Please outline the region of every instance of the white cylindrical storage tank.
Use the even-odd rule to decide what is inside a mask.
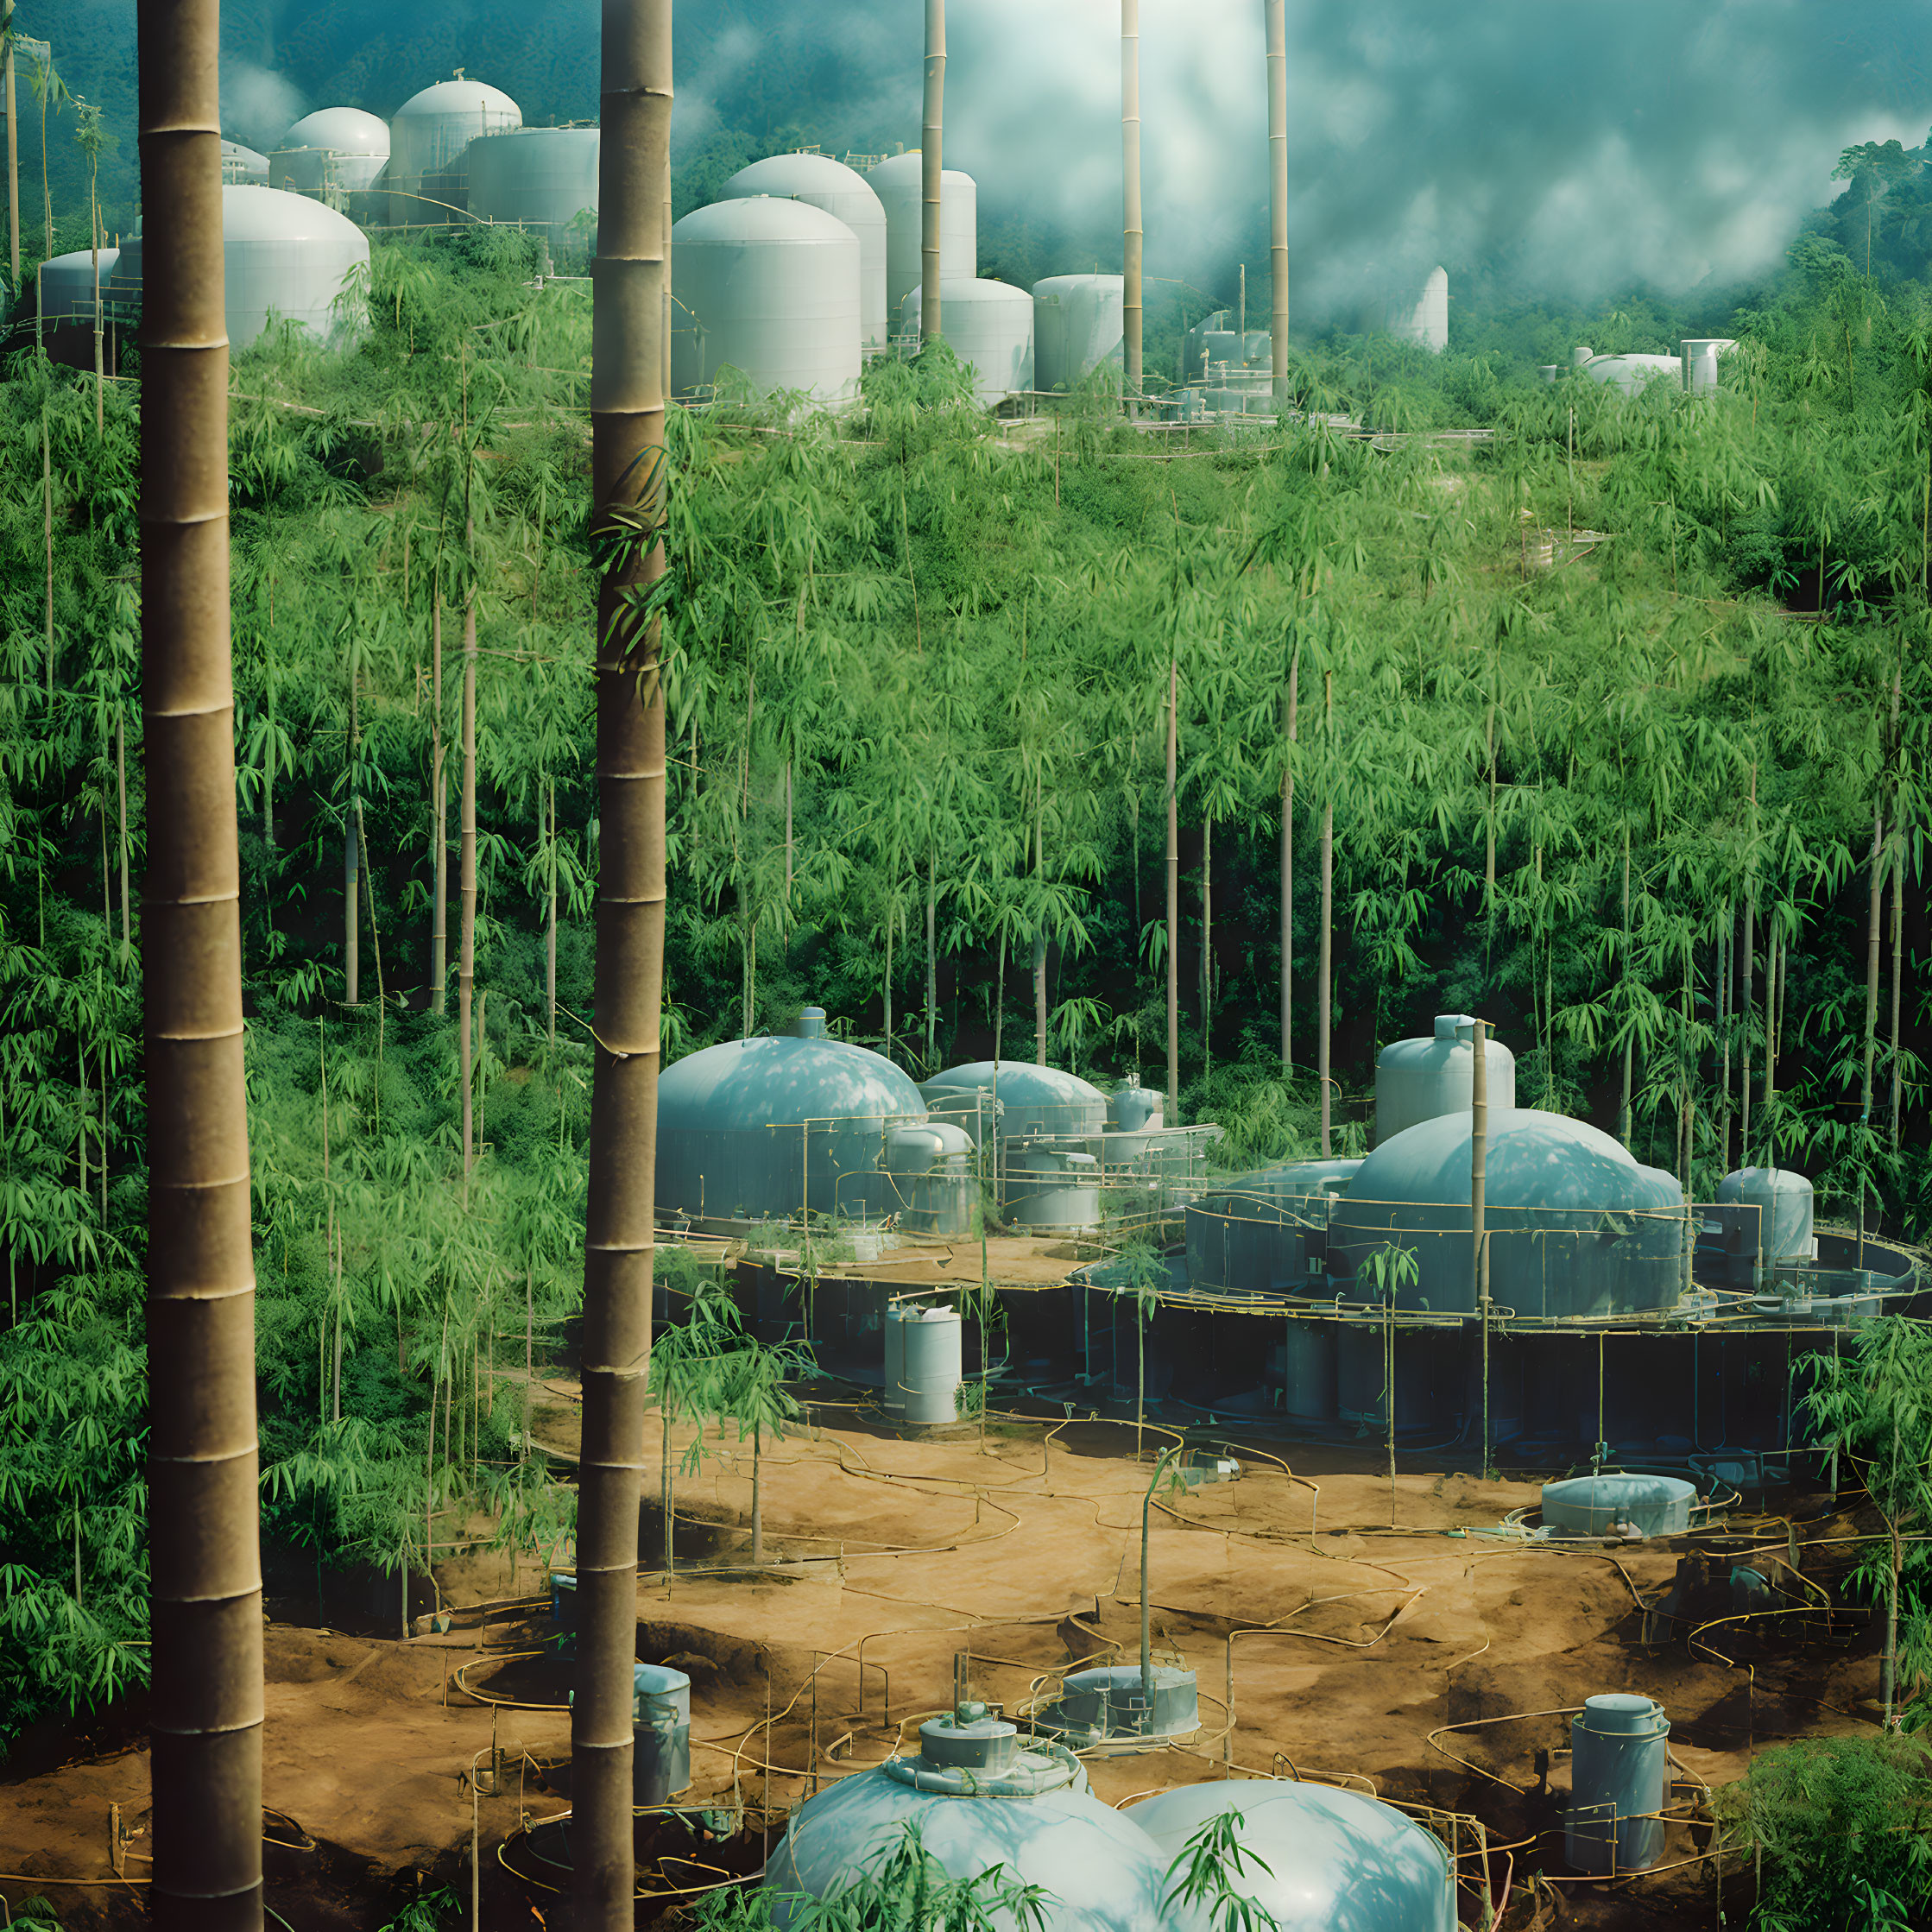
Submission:
[[[853,231],[859,242],[862,347],[868,353],[882,352],[887,344],[887,221],[881,198],[865,176],[824,155],[793,154],[770,156],[742,169],[728,180],[720,191],[720,199],[741,199],[761,195],[792,199],[813,205],[837,218]]]
[[[1070,390],[1101,364],[1121,367],[1123,356],[1123,277],[1094,274],[1052,276],[1033,285],[1034,318],[1035,388],[1042,391]]]
[[[594,218],[598,209],[600,129],[594,128],[520,128],[477,140],[467,151],[468,210],[476,220],[518,224],[542,232],[554,252],[575,217],[587,211]]]
[[[476,137],[521,126],[521,110],[512,98],[493,86],[458,78],[421,90],[399,109],[391,124],[388,184],[390,193],[389,222],[395,225],[435,225],[445,224],[465,205],[460,186],[464,153]]]
[[[94,310],[95,268],[93,252],[86,249],[45,260],[38,270],[40,311],[43,323],[52,325],[66,322],[84,322],[91,331]],[[104,304],[121,250],[104,246],[98,255],[98,279],[102,299]]]
[[[1436,1015],[1431,1035],[1393,1043],[1379,1055],[1375,1079],[1375,1145],[1381,1146],[1412,1125],[1452,1113],[1468,1114],[1473,1102],[1474,1019],[1466,1014]],[[1486,1039],[1484,1056],[1487,1105],[1493,1109],[1512,1109],[1516,1105],[1515,1063],[1512,1052],[1492,1036]]]
[[[672,227],[672,386],[680,397],[713,383],[723,368],[736,369],[760,391],[802,391],[817,402],[843,402],[856,395],[861,367],[860,245],[853,231],[837,218],[801,201],[761,196],[717,202],[688,214]]]
[[[963,1380],[963,1323],[957,1309],[901,1303],[886,1310],[887,1373],[897,1357],[897,1385],[887,1391],[887,1412],[898,1415],[908,1424],[931,1426],[949,1424],[957,1419],[958,1392]]]
[[[1651,354],[1588,356],[1578,365],[1590,380],[1634,398],[1652,384],[1663,380],[1672,390],[1682,389],[1683,369],[1681,357]]]
[[[1684,338],[1681,345],[1682,373],[1686,394],[1714,393],[1718,388],[1718,359],[1720,355],[1737,347],[1734,338]]]
[[[226,326],[233,350],[245,350],[262,335],[271,317],[298,322],[321,341],[329,339],[339,324],[333,308],[352,269],[369,262],[369,243],[360,230],[344,216],[306,197],[267,187],[230,186],[222,190]],[[157,237],[136,236],[124,241],[117,266],[116,294],[122,300],[138,300],[145,242]]]
[[[922,282],[923,164],[920,151],[914,149],[883,161],[865,176],[881,204],[887,224],[887,298],[888,326],[893,333],[902,332],[909,325],[901,312],[906,296]],[[957,170],[941,171],[941,283],[952,280],[969,281],[976,276],[976,184],[972,177]]]
[[[270,158],[267,185],[325,199],[331,193],[344,195],[369,189],[386,165],[391,150],[388,125],[376,117],[353,108],[334,107],[313,112],[290,127]]]
[[[1809,1263],[1814,1253],[1815,1193],[1810,1179],[1795,1171],[1752,1167],[1726,1175],[1720,1183],[1716,1197],[1720,1203],[1735,1203],[1756,1212],[1746,1215],[1742,1230],[1749,1247],[1760,1252],[1766,1265]]]
[[[1576,1872],[1591,1874],[1632,1873],[1649,1869],[1663,1853],[1665,1828],[1659,1815],[1669,1796],[1668,1737],[1670,1727],[1661,1706],[1647,1696],[1626,1693],[1588,1696],[1582,1712],[1572,1719],[1572,1798],[1565,1828],[1565,1857]]]
[[[250,148],[224,138],[220,142],[222,180],[224,185],[268,185],[270,163],[268,157]]]
[[[987,407],[1034,388],[1033,302],[1028,292],[1001,281],[975,280],[941,281],[941,334],[960,363],[972,368],[975,399]],[[922,309],[920,290],[915,286],[901,306],[906,330],[917,332]]]
[[[1449,281],[1446,269],[1439,265],[1429,272],[1417,297],[1402,297],[1390,303],[1386,324],[1388,333],[1438,354],[1447,349],[1449,338]]]

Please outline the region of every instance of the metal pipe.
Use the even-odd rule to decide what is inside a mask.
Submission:
[[[1123,368],[1125,392],[1130,411],[1141,389],[1143,368],[1143,313],[1142,285],[1144,240],[1140,173],[1140,139],[1139,0],[1121,0],[1121,125],[1123,177]]]
[[[1271,201],[1271,309],[1272,398],[1277,412],[1286,407],[1289,318],[1288,177],[1285,0],[1266,0],[1266,26]]]
[[[920,345],[941,336],[941,285],[943,140],[943,104],[945,62],[944,0],[926,0],[924,106],[921,154],[922,197]]]

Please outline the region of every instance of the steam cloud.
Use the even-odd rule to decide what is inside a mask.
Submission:
[[[1348,0],[1345,6],[1289,0],[1291,243],[1297,314],[1351,303],[1392,274],[1501,268],[1520,285],[1587,300],[1639,282],[1672,290],[1736,281],[1775,262],[1803,212],[1828,198],[1837,152],[1853,139],[1923,140],[1932,112],[1932,0],[1626,0],[1613,8],[1564,0]],[[1056,223],[1089,259],[1119,266],[1118,9],[1114,0],[976,0],[949,18],[945,158],[978,179],[982,208]],[[1267,185],[1261,7],[1257,0],[1143,0],[1140,35],[1148,275],[1222,281],[1235,260],[1266,275]],[[679,59],[680,140],[717,118],[745,124],[780,75],[793,117],[825,140],[918,142],[921,70],[920,10],[899,0],[757,0]]]
[[[272,147],[295,121],[308,110],[308,103],[300,90],[282,74],[228,54],[223,60],[220,76],[220,110],[224,136],[264,152]]]

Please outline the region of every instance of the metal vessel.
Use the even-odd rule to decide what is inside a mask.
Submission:
[[[467,212],[467,178],[464,160],[470,143],[479,136],[521,126],[521,112],[515,101],[496,87],[461,77],[420,90],[398,110],[390,125],[391,152],[385,179],[389,193],[388,223],[396,226],[446,225]]]
[[[868,354],[882,353],[887,345],[887,223],[883,204],[867,177],[826,155],[800,153],[769,156],[736,172],[718,190],[721,199],[762,195],[798,200],[819,208],[843,222],[857,237],[860,247],[860,296],[862,349]]]
[[[1467,1114],[1473,1100],[1474,1018],[1465,1014],[1436,1015],[1430,1035],[1392,1042],[1378,1057],[1375,1077],[1375,1138],[1378,1145],[1421,1121],[1455,1113]],[[1515,1057],[1507,1046],[1491,1037],[1486,1039],[1484,1055],[1487,1102],[1492,1108],[1512,1108],[1516,1103]]]
[[[293,124],[270,157],[267,185],[309,196],[345,208],[350,196],[369,190],[388,163],[391,146],[388,125],[376,116],[347,106],[319,110]]]
[[[1670,1727],[1660,1704],[1639,1694],[1607,1694],[1587,1697],[1583,1710],[1571,1720],[1572,1796],[1565,1822],[1565,1856],[1575,1871],[1594,1874],[1641,1872],[1654,1865],[1664,1853],[1664,1824],[1659,1815],[1668,1797],[1668,1739]]]
[[[887,224],[886,294],[888,327],[893,335],[916,331],[916,323],[902,313],[906,298],[920,286],[922,277],[923,186],[921,154],[917,148],[889,158],[869,170],[865,177],[881,202]],[[971,176],[950,168],[942,170],[940,258],[942,283],[976,277],[976,185]]]
[[[601,134],[597,128],[524,128],[509,129],[473,141],[467,149],[468,211],[475,220],[517,224],[542,235],[554,259],[561,254],[574,222],[587,213],[593,230],[598,207]]]
[[[1035,353],[1034,386],[1042,392],[1070,391],[1102,364],[1118,369],[1123,357],[1123,279],[1121,275],[1090,274],[1052,276],[1033,285]]]

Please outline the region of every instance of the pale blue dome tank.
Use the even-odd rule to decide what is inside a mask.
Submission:
[[[1496,1308],[1524,1317],[1556,1318],[1632,1312],[1672,1306],[1680,1294],[1684,1204],[1676,1178],[1638,1162],[1616,1140],[1584,1122],[1537,1109],[1493,1108],[1488,1113],[1485,1183],[1491,1297]],[[1368,1264],[1379,1250],[1406,1249],[1415,1256],[1420,1279],[1396,1293],[1398,1309],[1469,1315],[1477,1306],[1470,1227],[1472,1129],[1467,1112],[1444,1114],[1409,1127],[1381,1144],[1366,1159],[1330,1216],[1330,1273],[1352,1278],[1348,1299],[1373,1298]]]
[[[1249,1864],[1235,1885],[1271,1917],[1279,1932],[1456,1932],[1455,1888],[1447,1850],[1433,1834],[1392,1806],[1356,1792],[1297,1780],[1206,1781],[1173,1789],[1128,1807],[1122,1815],[1149,1835],[1164,1866],[1180,1855],[1203,1823],[1222,1814],[1235,1814],[1239,1842],[1269,1870]]]
[[[1217,1182],[1185,1206],[1184,1221],[1189,1278],[1191,1286],[1251,1294],[1319,1295],[1322,1278],[1310,1272],[1325,1253],[1330,1203],[1344,1190],[1362,1164],[1359,1159],[1289,1162]]]
[[[658,1095],[657,1202],[660,1210],[678,1210],[709,1222],[826,1215],[858,1219],[923,1214],[927,1178],[949,1202],[958,1197],[969,1157],[963,1135],[926,1130],[914,1137],[900,1131],[927,1123],[927,1105],[908,1076],[887,1058],[866,1048],[826,1037],[823,1009],[808,1008],[790,1032],[723,1043],[687,1056],[664,1071]],[[949,1234],[952,1228],[935,1225],[922,1231]]]
[[[803,1913],[801,1897],[820,1900],[851,1885],[902,1843],[907,1825],[917,1824],[924,1852],[954,1878],[971,1878],[1000,1866],[1003,1881],[1040,1886],[1045,1932],[1158,1932],[1171,1927],[1209,1932],[1194,1915],[1164,1911],[1166,1861],[1133,1821],[1093,1796],[1079,1760],[1060,1748],[1026,1749],[1013,1726],[969,1704],[920,1727],[921,1752],[845,1777],[809,1799],[794,1813],[767,1862],[765,1883],[779,1926],[791,1926]],[[1000,1911],[993,1920],[1005,1932],[1015,1926],[1013,1915]]]

